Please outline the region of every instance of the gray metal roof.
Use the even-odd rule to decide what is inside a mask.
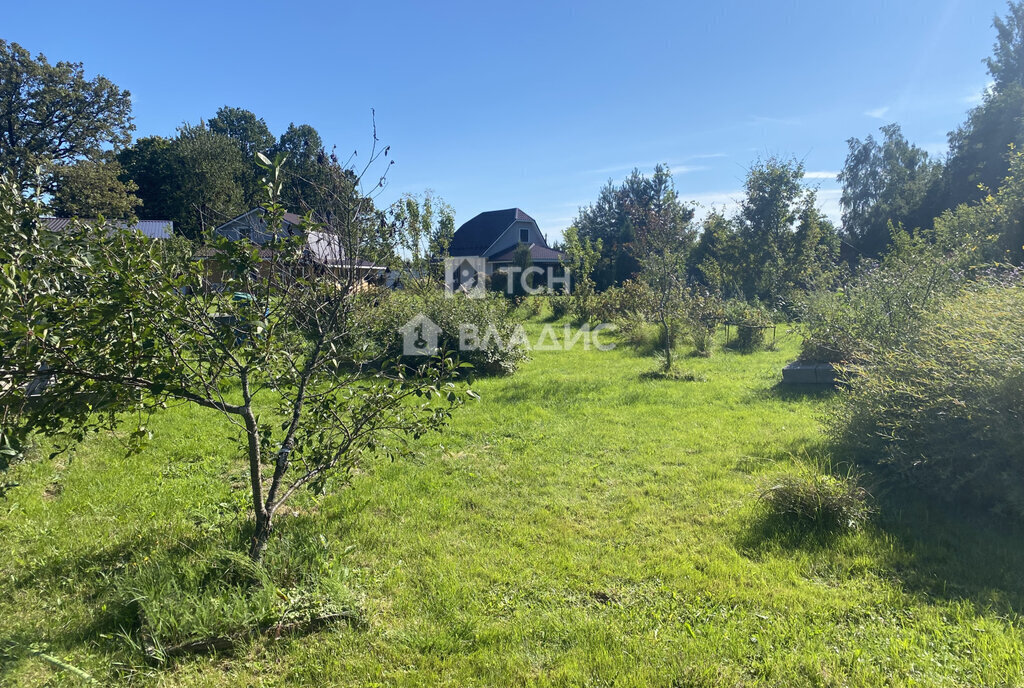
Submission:
[[[166,239],[173,236],[173,222],[169,220],[143,220],[130,227],[121,221],[106,221],[109,226],[120,228],[125,228],[135,230],[150,238],[157,239]],[[50,231],[63,231],[72,223],[73,218],[46,217],[42,219]],[[78,218],[82,223],[93,224],[99,220],[92,218]]]

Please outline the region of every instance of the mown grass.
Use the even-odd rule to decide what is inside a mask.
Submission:
[[[79,685],[82,679],[38,657],[40,650],[82,669],[105,683],[154,686],[392,685],[703,686],[1017,685],[1024,683],[1020,530],[977,515],[951,513],[911,494],[875,490],[877,515],[866,527],[846,534],[803,532],[772,520],[758,503],[758,485],[821,451],[820,412],[828,397],[778,389],[781,367],[798,352],[794,335],[784,335],[777,350],[745,355],[719,349],[711,359],[682,356],[680,380],[646,376],[658,363],[628,351],[540,351],[512,378],[478,380],[481,399],[459,412],[449,433],[420,441],[404,462],[366,462],[350,488],[322,497],[303,495],[279,522],[261,583],[220,574],[213,564],[242,543],[245,478],[232,428],[216,415],[181,406],[154,419],[155,441],[140,455],[126,459],[115,438],[97,437],[70,457],[28,465],[19,476],[23,484],[0,510],[0,686]],[[303,593],[335,607],[356,610],[362,622],[304,636],[245,640],[233,655],[186,658],[162,667],[146,666],[137,647],[140,609],[158,616],[167,636],[285,614]]]

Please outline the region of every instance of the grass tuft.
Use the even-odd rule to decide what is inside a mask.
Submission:
[[[859,529],[868,519],[871,513],[867,491],[858,484],[856,476],[852,473],[838,476],[810,468],[773,477],[764,483],[760,493],[760,499],[770,513],[782,522],[797,526],[808,526],[831,531],[850,531]]]

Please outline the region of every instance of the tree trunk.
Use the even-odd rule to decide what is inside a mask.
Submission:
[[[665,347],[666,361],[665,371],[668,372],[672,370],[672,334],[668,322],[663,317],[662,321],[663,333],[663,343]]]
[[[245,399],[246,407],[243,416],[246,428],[248,443],[248,455],[250,467],[250,477],[253,507],[256,525],[250,546],[249,555],[256,562],[260,561],[267,544],[271,529],[271,515],[264,501],[263,492],[263,480],[261,462],[262,458],[261,454],[260,437],[258,424],[251,410],[247,378],[243,376],[243,395]]]
[[[260,562],[268,542],[272,527],[271,517],[264,509],[263,512],[257,511],[256,518],[256,523],[249,549],[249,556],[255,562]]]

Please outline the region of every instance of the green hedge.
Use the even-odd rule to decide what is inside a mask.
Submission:
[[[977,285],[949,300],[923,320],[919,334],[896,349],[881,354],[853,380],[848,394],[842,396],[832,419],[832,434],[860,459],[882,465],[942,498],[975,502],[1002,513],[1024,516],[1024,286],[987,283]]]
[[[364,334],[358,345],[371,347],[376,355],[391,358],[401,358],[403,342],[401,328],[418,313],[426,316],[440,327],[439,347],[449,352],[457,354],[460,361],[471,363],[478,374],[493,375],[512,374],[527,357],[527,353],[516,333],[518,324],[512,316],[512,305],[509,299],[492,292],[482,299],[473,299],[461,294],[446,296],[442,290],[422,288],[393,292],[379,290],[365,297],[374,303],[360,315],[364,320]],[[484,345],[480,348],[460,351],[460,327],[465,325],[474,327]]]

